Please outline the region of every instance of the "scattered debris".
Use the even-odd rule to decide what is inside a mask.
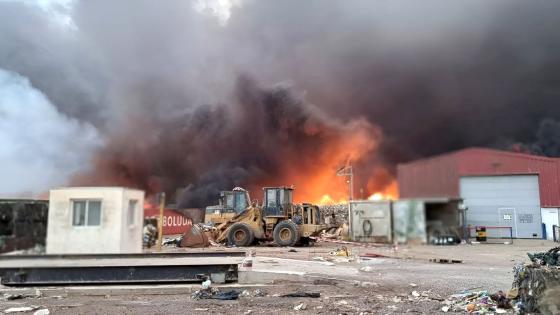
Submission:
[[[41,291],[37,290],[36,289],[35,294],[13,294],[5,293],[3,294],[3,298],[6,300],[15,300],[27,298],[38,298],[42,297],[42,295]]]
[[[27,312],[35,310],[39,308],[38,306],[31,306],[29,307],[19,307],[9,308],[3,311],[7,314],[12,313],[23,312]]]
[[[346,257],[351,256],[351,251],[345,246],[340,247],[342,248],[338,248],[335,250],[330,252],[329,254],[332,256],[344,256]]]
[[[460,263],[464,262],[462,260],[454,259],[445,259],[437,258],[433,258],[428,261],[432,262],[446,264],[451,264]]]
[[[267,293],[260,289],[256,289],[254,292],[254,296],[257,297],[263,297],[267,295]]]
[[[474,313],[479,314],[488,314],[497,312],[498,309],[511,308],[509,305],[509,301],[501,290],[496,294],[491,296],[486,289],[482,291],[464,291],[458,294],[452,295],[442,303],[445,305],[442,307],[442,311],[446,312],[450,311]]]
[[[203,290],[206,290],[210,288],[211,286],[211,281],[212,280],[208,279],[202,283],[202,286]]]
[[[240,295],[240,296],[245,297],[250,297],[251,295],[249,291],[247,290],[243,290],[241,294]]]
[[[365,288],[370,287],[375,287],[379,286],[379,284],[374,282],[367,282],[363,281],[365,282],[361,282],[361,287]]]
[[[368,253],[363,253],[359,255],[361,259],[362,258],[394,258],[386,255],[376,253],[372,253],[370,252]]]
[[[345,300],[341,300],[336,303],[338,305],[348,305],[348,302]]]
[[[304,303],[301,303],[299,304],[294,307],[295,312],[296,311],[305,310],[307,307],[308,306]]]
[[[318,298],[320,297],[320,293],[318,292],[293,292],[295,293],[290,293],[282,295],[279,296],[282,297],[305,297],[314,298]]]
[[[4,299],[8,300],[12,300],[23,299],[25,296],[22,294],[10,294],[6,293],[3,295]]]
[[[420,297],[420,294],[416,291],[412,291],[411,295],[416,298]]]
[[[336,280],[332,279],[315,279],[313,282],[314,285],[336,285],[339,283]]]
[[[370,272],[374,270],[374,268],[368,265],[369,266],[365,266],[359,269],[361,270],[359,271]]]
[[[174,238],[164,238],[162,243],[164,243],[161,245],[168,246],[174,246],[178,247],[180,244],[182,240],[182,236]]]
[[[202,289],[194,292],[191,296],[191,298],[196,300],[203,299],[231,300],[237,300],[241,292],[235,290],[223,291],[223,292],[215,288],[211,287],[211,280],[207,280],[202,283]]]
[[[252,313],[252,310],[246,310],[248,311],[244,312],[244,315],[248,315]]]
[[[145,219],[143,230],[143,245],[148,248],[150,248],[155,245],[156,242],[158,237],[158,232],[156,227],[157,223],[157,219],[153,218],[149,218],[151,219]]]
[[[317,261],[321,261],[325,262],[327,261],[324,257],[318,256],[316,256],[312,258],[312,260]]]
[[[211,289],[203,290],[199,290],[194,292],[191,297],[196,300],[201,299],[206,299],[227,300],[236,300],[239,298],[240,292],[235,290],[221,291],[217,289],[209,288]]]

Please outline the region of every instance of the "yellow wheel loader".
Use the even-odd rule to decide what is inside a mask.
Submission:
[[[255,241],[271,241],[280,246],[293,246],[299,243],[306,243],[310,241],[309,237],[317,234],[328,227],[322,223],[319,208],[315,205],[305,203],[300,205],[293,204],[293,187],[264,187],[264,193],[263,204],[260,208],[256,203],[250,204],[240,212],[213,212],[206,221],[211,221],[216,223],[219,215],[221,223],[216,226],[215,241],[220,242],[227,241],[230,245],[241,246],[249,246]],[[250,200],[248,191],[242,190],[245,195],[245,200]],[[224,213],[232,216],[227,218]]]
[[[250,201],[248,192],[244,189],[236,186],[232,191],[222,191],[218,200],[218,205],[215,205],[206,207],[204,222],[211,225],[217,225],[232,219],[232,218],[246,209],[250,206]]]

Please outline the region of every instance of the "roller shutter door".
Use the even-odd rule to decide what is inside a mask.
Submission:
[[[475,226],[511,226],[513,230],[513,236],[517,238],[541,238],[542,234],[541,222],[539,184],[537,175],[509,175],[505,176],[469,176],[460,178],[460,195],[467,207],[467,224]]]

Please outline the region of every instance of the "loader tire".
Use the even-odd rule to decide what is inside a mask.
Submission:
[[[254,240],[254,235],[252,230],[247,224],[243,223],[236,223],[231,226],[227,235],[227,240],[230,245],[234,245],[239,247],[248,246],[252,244]]]
[[[274,241],[277,245],[282,246],[293,246],[299,241],[300,237],[297,226],[294,222],[286,220],[282,221],[276,225],[273,231],[273,235]]]

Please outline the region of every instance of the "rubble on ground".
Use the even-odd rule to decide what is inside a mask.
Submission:
[[[508,312],[507,309],[512,309],[505,294],[501,291],[495,294],[491,295],[485,290],[480,291],[464,291],[460,293],[451,295],[450,297],[443,301],[443,305],[441,309],[444,312],[465,312],[471,314],[485,314],[504,313]]]

